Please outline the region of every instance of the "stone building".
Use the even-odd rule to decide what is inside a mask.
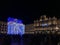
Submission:
[[[60,19],[57,19],[55,16],[51,18],[52,17],[46,17],[48,16],[44,15],[42,16],[36,20],[35,19],[33,24],[26,25],[26,30],[29,30],[25,32],[29,32],[32,31],[33,32],[34,30],[34,33],[41,33],[41,31],[44,32],[50,33],[51,32],[53,33],[58,32],[60,34],[59,30],[60,32]]]
[[[50,33],[50,32],[54,33],[58,32],[59,35],[60,33],[60,19],[58,19],[54,16],[55,17],[48,17],[45,15],[42,16],[36,20],[34,20],[34,23],[30,24],[26,24],[25,27],[25,34],[31,34],[44,32],[43,33],[45,32]],[[6,35],[7,31],[7,22],[0,21],[0,33],[5,33]]]
[[[2,21],[0,21],[0,34],[6,34],[7,32],[7,23]]]
[[[34,30],[35,32],[34,27],[33,25],[35,24],[29,24],[25,25],[25,34],[34,34]]]

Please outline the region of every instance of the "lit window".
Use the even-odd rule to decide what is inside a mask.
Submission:
[[[59,29],[57,26],[55,29]]]
[[[48,26],[48,24],[42,24],[42,26]]]

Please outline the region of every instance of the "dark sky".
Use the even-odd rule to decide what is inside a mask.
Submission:
[[[0,9],[0,20],[7,21],[7,17],[12,17],[16,18],[21,19],[23,20],[25,24],[30,23],[32,23],[34,19],[36,19],[40,17],[40,16],[46,14],[44,15],[50,16],[51,16],[51,17],[55,15],[55,16],[59,17],[60,13],[60,6],[59,8],[60,4],[59,6],[59,1],[53,1],[49,0],[51,1],[45,0],[38,0],[40,1],[36,0],[37,1],[33,0],[35,1],[29,0],[30,1],[26,0],[18,0],[20,1],[16,0],[5,0],[3,1],[4,0],[0,1],[1,2],[0,6],[1,4]]]

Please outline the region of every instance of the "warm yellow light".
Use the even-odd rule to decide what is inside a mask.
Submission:
[[[57,26],[55,29],[59,29]]]

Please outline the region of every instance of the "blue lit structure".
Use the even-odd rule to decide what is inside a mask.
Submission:
[[[42,26],[48,26],[48,24],[42,24]]]
[[[7,34],[18,35],[18,34],[23,35],[25,32],[25,26],[22,22],[22,20],[20,20],[13,18],[9,17],[8,20],[8,24],[7,22],[8,28]]]

